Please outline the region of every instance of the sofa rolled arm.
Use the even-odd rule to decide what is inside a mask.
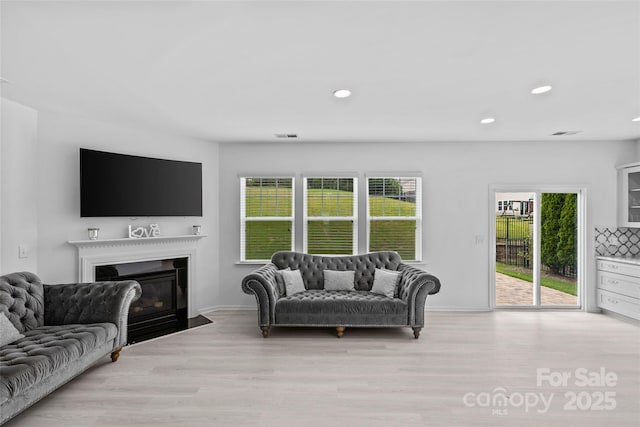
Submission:
[[[397,270],[401,273],[400,283],[398,290],[398,297],[408,303],[409,325],[415,327],[424,327],[424,308],[427,295],[432,295],[438,293],[441,285],[438,278],[423,270],[419,269],[407,264],[401,263]]]
[[[244,293],[251,295],[255,295],[258,307],[259,325],[267,327],[275,322],[275,308],[276,302],[280,297],[276,281],[276,272],[278,269],[276,265],[272,263],[268,263],[252,272],[243,278],[242,283],[242,289]]]
[[[139,298],[142,292],[141,287],[137,281],[109,281],[103,282],[67,284],[53,285],[44,284],[44,298],[45,302],[44,319],[44,325],[84,324],[109,322],[117,325],[118,331],[114,345],[114,350],[125,345],[127,341],[127,329],[129,308],[131,303]]]

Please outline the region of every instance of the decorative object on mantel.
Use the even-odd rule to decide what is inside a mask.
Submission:
[[[193,235],[200,235],[201,233],[201,226],[199,225],[193,225],[192,228]]]
[[[99,236],[99,228],[88,228],[88,238],[91,240],[97,240]]]
[[[150,224],[149,227],[145,227],[139,226],[134,229],[133,230],[131,225],[128,226],[128,237],[137,239],[138,238],[143,238],[156,237],[160,236],[160,229],[158,224]]]

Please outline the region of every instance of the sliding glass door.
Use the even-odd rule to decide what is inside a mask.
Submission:
[[[580,264],[583,232],[581,232],[582,202],[580,190],[553,190],[537,189],[532,191],[494,191],[492,215],[492,231],[495,248],[493,259],[494,265],[494,307],[548,308],[553,307],[580,308]]]

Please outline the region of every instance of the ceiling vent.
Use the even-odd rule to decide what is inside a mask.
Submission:
[[[582,132],[583,131],[559,131],[552,134],[550,135],[555,136],[562,136],[575,135]]]
[[[298,135],[294,133],[278,133],[274,135],[276,138],[287,139],[293,139],[298,138]]]

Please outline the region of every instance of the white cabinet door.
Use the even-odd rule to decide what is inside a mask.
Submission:
[[[619,218],[620,226],[625,227],[640,227],[640,165],[627,167],[620,169],[619,210]]]

